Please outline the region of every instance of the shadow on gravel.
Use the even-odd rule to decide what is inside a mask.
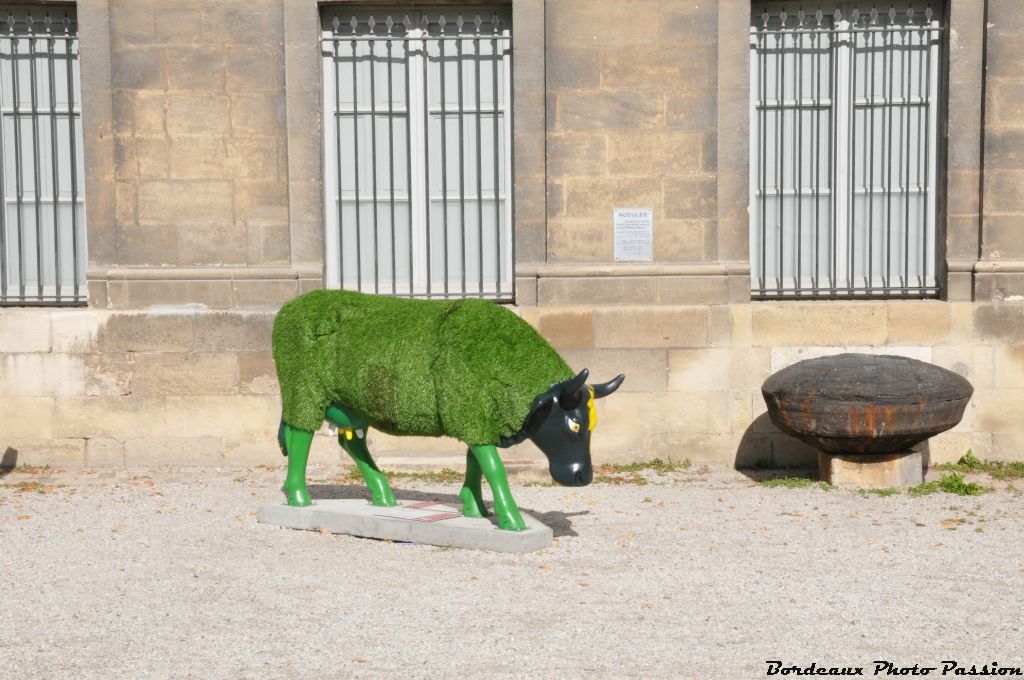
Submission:
[[[17,465],[18,452],[15,448],[8,447],[0,459],[0,478],[10,474]]]
[[[745,431],[737,449],[734,466],[738,471],[752,480],[758,482],[784,477],[806,477],[817,480],[817,451],[799,440],[780,431],[771,422],[766,412],[754,419]]]
[[[573,529],[570,517],[589,514],[589,511],[569,513],[558,511],[550,511],[543,513],[536,512],[527,507],[520,506],[522,511],[528,513],[552,529],[553,537],[575,537],[579,534]],[[309,484],[310,494],[313,500],[324,499],[369,499],[370,497],[364,485]],[[456,494],[437,493],[406,489],[393,485],[393,490],[400,501],[426,501],[430,500],[461,507],[461,501]]]
[[[544,513],[540,513],[530,512],[534,517],[552,529],[554,537],[577,537],[578,533],[572,528],[572,523],[569,518],[574,516],[590,514],[590,511],[583,511],[571,513],[567,513],[559,511],[551,511]]]

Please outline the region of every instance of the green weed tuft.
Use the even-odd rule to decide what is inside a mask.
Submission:
[[[933,466],[937,469],[949,472],[960,473],[985,473],[996,479],[1006,481],[1024,478],[1024,462],[983,461],[974,456],[970,449],[966,454],[955,463],[949,463]]]
[[[924,483],[915,487],[911,487],[907,491],[909,495],[916,496],[929,495],[940,491],[956,495],[967,496],[973,496],[980,495],[986,491],[985,487],[972,482],[966,482],[960,473],[950,472],[943,475],[939,480]]]
[[[664,461],[659,458],[656,458],[649,461],[621,464],[607,464],[596,466],[596,472],[603,474],[637,473],[644,471],[651,471],[659,473],[669,473],[679,470],[688,469],[692,466],[692,462],[688,458],[681,461],[674,461],[670,459]]]
[[[959,465],[971,470],[978,470],[985,466],[983,462],[973,455],[972,449],[968,449],[966,453],[958,462]]]
[[[621,464],[605,464],[596,466],[593,483],[619,485],[625,484],[638,485],[648,485],[648,479],[641,473],[649,471],[658,474],[667,474],[679,470],[689,469],[693,464],[688,458],[681,461],[665,460],[656,458],[649,461]]]
[[[804,488],[815,487],[824,490],[830,490],[834,488],[829,483],[814,480],[804,477],[783,477],[764,481],[763,480],[762,485],[769,488]]]
[[[866,496],[872,495],[886,497],[897,495],[901,493],[899,489],[890,487],[889,488],[867,489],[861,489],[860,491],[861,495]]]
[[[45,494],[54,491],[56,487],[52,485],[41,482],[37,480],[31,480],[2,485],[14,490],[15,493],[26,493],[33,492],[41,494]]]
[[[943,475],[938,482],[939,486],[944,492],[957,495],[970,496],[981,495],[986,490],[981,485],[971,482],[966,482],[960,474],[954,472]]]
[[[645,477],[637,473],[631,473],[629,474],[599,474],[594,476],[593,481],[594,484],[611,484],[617,486],[625,484],[638,485],[647,485],[648,481]]]
[[[933,481],[923,483],[917,486],[908,488],[907,493],[911,496],[920,496],[929,495],[938,492],[940,489],[938,482]]]
[[[463,480],[463,473],[447,468],[437,471],[392,471],[384,473],[390,479],[405,479],[417,481],[424,481],[436,483],[455,483]]]

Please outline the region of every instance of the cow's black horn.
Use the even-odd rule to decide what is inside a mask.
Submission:
[[[579,391],[586,383],[589,373],[588,369],[583,368],[578,375],[562,384],[561,391],[561,400],[571,402],[578,398]]]
[[[624,380],[624,375],[620,374],[615,378],[603,384],[593,385],[594,397],[598,399],[605,397],[616,391],[620,387]]]

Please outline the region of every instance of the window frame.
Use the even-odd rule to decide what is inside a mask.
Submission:
[[[334,5],[319,7],[318,14],[322,133],[320,137],[323,175],[321,208],[324,219],[324,287],[423,299],[455,299],[465,297],[483,297],[503,303],[514,302],[516,262],[515,239],[515,172],[514,31],[512,5],[450,5],[436,4],[417,10],[380,5]],[[398,23],[407,14],[413,21],[404,38],[396,34],[393,39],[408,45],[408,100],[407,105],[411,174],[411,194],[403,199],[408,203],[412,237],[409,247],[413,276],[409,285],[395,284],[390,291],[382,289],[383,280],[375,265],[373,277],[362,276],[355,287],[346,284],[349,274],[342,275],[342,233],[337,212],[340,160],[337,155],[339,127],[334,124],[339,104],[332,71],[336,68],[330,46],[335,40],[326,29],[327,18],[343,12],[350,16],[378,16],[377,27],[388,14]],[[444,15],[450,25],[460,10],[478,13],[499,12],[504,31],[497,33],[478,33],[480,42],[495,40],[500,50],[500,96],[495,108],[502,120],[499,137],[501,185],[495,196],[503,206],[497,223],[498,251],[494,278],[483,278],[483,263],[478,264],[481,277],[492,289],[474,288],[467,285],[464,258],[461,287],[457,278],[438,278],[430,268],[428,240],[436,239],[431,222],[432,207],[446,202],[439,191],[426,191],[436,162],[426,127],[443,115],[453,118],[452,109],[441,113],[432,110],[427,97],[433,73],[424,74],[424,62],[434,57],[423,49],[430,41],[438,42],[432,32],[421,25],[421,18],[427,11],[435,27],[438,15]],[[448,181],[447,205],[460,200]],[[375,115],[378,122],[389,115],[388,109],[377,106]],[[352,41],[352,34],[341,34],[340,41]],[[377,163],[386,160],[377,146]],[[478,193],[478,200],[485,200],[490,191]],[[461,193],[463,201],[469,201],[471,191]],[[489,111],[482,103],[480,113],[486,115]],[[423,169],[429,153],[430,169]],[[401,193],[389,188],[391,197]],[[469,135],[474,127],[471,123],[465,133]],[[385,60],[375,52],[375,59]],[[396,82],[396,89],[406,84]],[[392,112],[401,113],[397,105]],[[450,51],[444,57],[451,61]]]
[[[27,87],[32,91],[28,108],[20,95],[2,113],[0,148],[5,151],[0,176],[8,184],[13,166],[16,188],[9,193],[6,186],[0,187],[3,213],[0,217],[0,307],[79,307],[88,305],[88,247],[86,138],[83,121],[84,101],[82,77],[82,56],[77,7],[72,3],[35,3],[0,4],[0,43],[7,43],[1,65],[20,53],[22,42],[30,52],[28,84],[17,80],[23,69],[0,68],[0,89],[16,88],[19,95]],[[12,228],[17,229],[17,281],[9,281],[11,266]],[[32,159],[30,170],[25,159],[26,134],[30,139]],[[7,134],[8,117],[22,120],[22,125],[13,125],[10,140]],[[33,209],[34,235],[26,215],[26,205]],[[70,253],[61,254],[61,243],[69,239]],[[34,248],[26,248],[27,232],[33,237]],[[16,206],[16,219],[8,219],[9,207]],[[70,216],[62,217],[61,205],[69,206]],[[33,264],[34,278],[26,275]],[[10,154],[9,140],[17,148]],[[13,30],[19,23],[25,30]],[[30,121],[26,132],[25,119]]]
[[[835,80],[835,98],[829,92],[809,106],[827,99],[827,119],[834,128],[834,135],[828,141],[832,168],[827,171],[830,186],[825,186],[822,195],[829,200],[827,210],[830,216],[827,228],[835,234],[826,255],[834,262],[834,269],[821,275],[819,284],[811,283],[811,273],[798,277],[784,267],[776,273],[771,267],[761,268],[758,261],[765,247],[756,231],[762,228],[758,214],[762,198],[757,160],[762,152],[758,147],[778,142],[772,134],[767,141],[759,139],[759,40],[782,35],[777,27],[763,33],[757,27],[763,12],[769,13],[777,24],[780,11],[784,11],[793,19],[803,3],[791,0],[770,0],[751,3],[749,8],[748,39],[748,121],[747,168],[749,209],[747,238],[752,299],[810,300],[815,299],[898,299],[943,298],[947,291],[946,234],[946,127],[950,97],[948,63],[950,22],[949,4],[940,0],[926,3],[932,10],[930,28],[895,29],[901,34],[905,31],[918,31],[928,35],[926,52],[928,73],[922,82],[933,90],[923,101],[927,104],[926,135],[922,136],[927,160],[922,163],[926,173],[924,184],[918,183],[924,193],[923,247],[915,250],[927,259],[921,274],[907,270],[908,279],[901,282],[904,276],[899,267],[876,272],[869,279],[856,269],[865,267],[856,254],[850,255],[851,240],[869,233],[865,225],[856,223],[861,214],[859,210],[854,219],[851,204],[855,197],[870,195],[873,209],[875,201],[886,202],[886,196],[901,196],[903,178],[896,177],[896,190],[889,194],[876,180],[871,189],[850,174],[855,172],[863,178],[864,169],[858,159],[860,148],[851,146],[851,135],[856,135],[855,126],[849,126],[849,120],[858,108],[874,106],[870,114],[885,110],[886,104],[859,104],[868,101],[853,91],[856,65],[851,67],[853,55],[876,47],[860,43],[851,47],[851,14],[854,8],[861,8],[865,3],[846,0],[829,4],[827,13],[841,10],[843,19],[830,30],[836,61],[828,82]],[[782,50],[808,50],[818,49],[790,39],[789,44],[783,43]],[[922,10],[919,2],[906,3],[916,12],[915,27],[921,26]],[[806,27],[813,28],[816,22],[814,12],[820,5],[814,3],[813,10],[806,12]],[[794,188],[794,196],[805,199],[812,192]],[[910,275],[924,278],[919,286],[910,286]],[[798,115],[807,108],[801,103],[788,110]],[[878,22],[883,23],[888,19],[886,10],[878,12]],[[919,156],[909,156],[910,143],[906,142],[908,166]],[[775,190],[778,195],[784,195],[786,182],[783,174],[781,187]],[[766,179],[764,197],[770,198],[772,190]],[[906,44],[901,36],[894,49],[898,50]],[[802,259],[801,244],[796,244],[797,258]],[[903,230],[908,244],[912,242],[906,232],[908,228],[904,221]],[[787,24],[788,36],[799,35]],[[875,258],[873,249],[867,253],[867,260]],[[901,91],[892,101],[900,102],[903,95]],[[875,249],[881,252],[884,246],[876,244]],[[783,99],[779,110],[787,109]],[[902,126],[893,118],[893,127]],[[860,15],[862,20],[870,15],[866,12]],[[861,41],[865,33],[855,33]],[[901,168],[904,156],[898,155]],[[905,188],[909,197],[911,183]],[[812,258],[821,257],[816,250]],[[916,150],[920,152],[923,147],[919,143]],[[780,247],[790,246],[786,240]],[[906,16],[904,9],[897,16]],[[887,257],[890,245],[885,245]],[[900,70],[906,62],[901,59]],[[902,138],[897,144],[904,145]]]

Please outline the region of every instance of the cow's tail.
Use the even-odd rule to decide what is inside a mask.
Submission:
[[[286,427],[284,421],[282,420],[279,426],[277,438],[280,449],[283,456],[287,457],[288,453],[286,443],[285,431]]]

